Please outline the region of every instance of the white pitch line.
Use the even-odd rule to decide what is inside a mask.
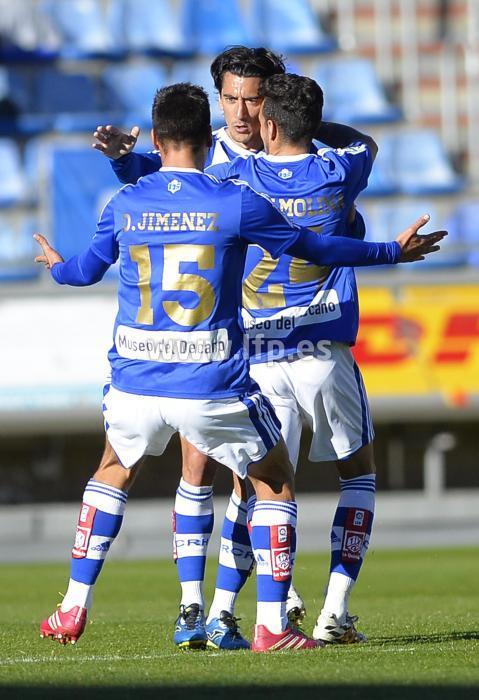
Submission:
[[[116,661],[152,661],[160,659],[179,657],[179,652],[165,652],[167,653],[143,655],[100,655],[78,656],[77,655],[68,657],[57,656],[41,657],[21,657],[9,659],[0,659],[0,666],[9,666],[27,664],[68,663],[101,662]],[[225,655],[218,653],[208,653],[208,657]]]

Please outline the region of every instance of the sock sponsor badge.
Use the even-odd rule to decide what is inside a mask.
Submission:
[[[75,541],[72,551],[72,558],[82,558],[86,557],[92,530],[94,520],[97,508],[83,503],[81,507],[76,530]]]
[[[291,577],[292,566],[291,555],[291,525],[275,525],[270,527],[271,564],[272,568],[272,576],[274,581],[283,581]]]
[[[368,510],[353,508],[348,508],[344,529],[341,551],[341,555],[342,561],[349,562],[357,561],[361,559],[363,547],[366,535],[368,532],[368,527],[371,514]]]

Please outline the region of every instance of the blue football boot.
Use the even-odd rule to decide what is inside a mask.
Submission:
[[[221,611],[219,618],[213,618],[206,626],[206,631],[208,639],[207,646],[211,648],[229,650],[250,649],[250,643],[239,633],[238,620],[229,611]]]
[[[181,649],[205,649],[207,640],[204,613],[197,603],[188,606],[180,605],[180,614],[176,621],[175,630],[173,638],[174,643]]]

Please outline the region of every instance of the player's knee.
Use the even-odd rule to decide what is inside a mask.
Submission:
[[[342,479],[350,479],[376,473],[376,468],[374,458],[374,453],[373,444],[369,443],[358,450],[352,455],[346,459],[337,461],[336,463],[339,474]]]

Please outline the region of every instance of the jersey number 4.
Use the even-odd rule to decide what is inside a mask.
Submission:
[[[184,307],[178,300],[162,300],[162,308],[171,320],[182,326],[195,326],[208,318],[213,310],[215,302],[215,292],[209,281],[199,274],[180,272],[181,262],[193,262],[197,264],[199,270],[210,270],[214,268],[215,260],[215,250],[213,245],[168,244],[164,245],[164,257],[161,288],[163,297],[169,292],[193,292],[198,298],[198,304],[193,308]],[[154,321],[154,312],[152,304],[152,292],[151,288],[152,268],[150,252],[146,244],[129,246],[130,259],[138,265],[138,285],[140,297],[140,306],[137,313],[136,322],[145,325],[152,325]]]

